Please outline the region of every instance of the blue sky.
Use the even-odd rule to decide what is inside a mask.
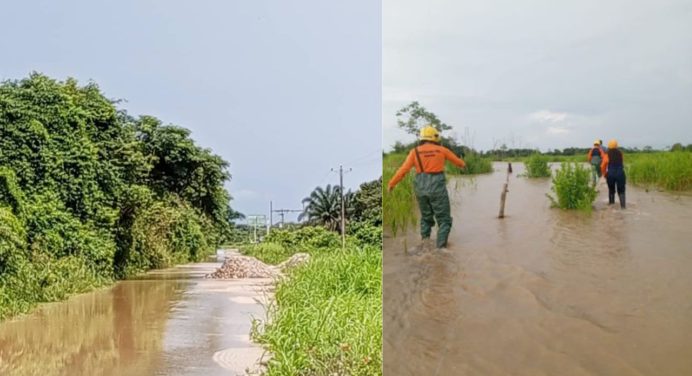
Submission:
[[[594,139],[617,138],[622,146],[662,148],[677,142],[692,143],[692,2],[685,0],[646,1],[642,0],[531,0],[523,1],[501,0],[383,0],[383,144],[388,149],[396,140],[410,141],[414,138],[397,129],[395,112],[415,99],[455,129],[448,134],[477,148],[486,150],[504,143],[511,147],[529,147],[543,150],[573,146],[589,147]]]
[[[47,1],[28,1],[4,3],[0,34],[0,79],[24,78],[32,71],[38,71],[58,79],[74,77],[83,83],[94,79],[109,98],[127,100],[121,105],[132,115],[147,114],[190,129],[194,140],[230,161],[232,206],[245,214],[268,214],[269,200],[273,200],[275,208],[301,208],[300,201],[319,185],[338,184],[338,175],[328,171],[342,163],[354,170],[345,176],[345,185],[354,189],[362,182],[378,178],[381,172],[381,4],[377,1],[326,2],[317,0],[279,1],[141,1],[129,0],[113,2],[87,0]]]

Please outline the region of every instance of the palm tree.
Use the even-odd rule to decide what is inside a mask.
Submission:
[[[332,231],[340,231],[341,211],[341,198],[340,187],[328,185],[324,189],[321,187],[316,187],[310,195],[302,200],[304,208],[303,212],[299,215],[298,220],[306,219],[309,223],[321,225]],[[348,219],[353,210],[352,199],[353,194],[349,191],[344,195],[346,219]]]

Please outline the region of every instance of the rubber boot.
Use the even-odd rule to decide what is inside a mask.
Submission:
[[[609,193],[609,205],[610,205],[614,204],[615,200],[615,193]]]
[[[619,199],[621,208],[624,209],[626,208],[626,202],[625,193],[619,193]]]

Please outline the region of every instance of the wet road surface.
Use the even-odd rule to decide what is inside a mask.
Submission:
[[[118,282],[114,287],[75,296],[64,302],[43,305],[32,314],[0,324],[0,376],[27,375],[133,375],[233,375],[243,373],[246,367],[262,356],[263,350],[250,342],[249,334],[253,317],[264,320],[264,310],[270,281],[265,279],[223,281],[204,279],[204,275],[221,265],[219,261],[182,266],[150,273],[139,279]]]

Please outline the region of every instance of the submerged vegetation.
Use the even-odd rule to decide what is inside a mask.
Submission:
[[[137,273],[182,262],[198,260],[214,249],[230,228],[230,219],[236,215],[229,206],[230,197],[222,186],[230,178],[225,160],[194,144],[187,129],[165,124],[150,116],[133,117],[115,107],[114,102],[106,98],[94,83],[80,86],[72,79],[60,82],[39,74],[33,74],[27,79],[0,83],[0,319],[27,311],[38,302],[54,301]]]
[[[416,201],[414,189],[413,174],[407,174],[401,181],[393,191],[389,192],[383,188],[383,201],[382,201],[384,225],[391,230],[394,235],[399,231],[404,231],[408,226],[415,225],[416,221]],[[391,153],[383,156],[383,180],[384,184],[388,183],[404,160],[407,155],[400,153]]]
[[[548,158],[536,153],[527,158],[525,162],[526,170],[526,176],[530,178],[535,178],[550,177],[552,173],[548,164]]]
[[[563,163],[553,176],[551,190],[555,193],[555,197],[549,194],[547,194],[553,206],[563,209],[568,209],[591,210],[593,203],[597,196],[597,192],[591,184],[591,173],[589,169],[582,164],[567,162],[569,163]]]

